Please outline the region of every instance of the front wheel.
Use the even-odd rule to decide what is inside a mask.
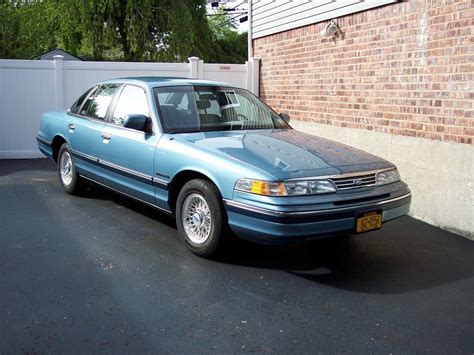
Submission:
[[[85,180],[79,176],[75,167],[69,147],[67,143],[64,143],[61,147],[58,154],[58,173],[59,179],[66,193],[71,194],[78,194],[84,190],[86,186]]]
[[[225,224],[225,214],[220,196],[216,187],[211,183],[202,179],[195,179],[186,183],[181,190],[178,196],[176,208],[176,220],[179,233],[189,250],[197,255],[204,257],[209,257],[214,254],[221,243]]]

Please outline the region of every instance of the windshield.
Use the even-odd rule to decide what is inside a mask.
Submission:
[[[171,86],[154,88],[156,102],[163,128],[166,133],[182,133],[216,131],[245,130],[291,128],[285,121],[255,96],[246,90],[228,87],[206,86]]]

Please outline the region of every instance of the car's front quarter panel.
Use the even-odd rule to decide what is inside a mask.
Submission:
[[[180,139],[178,135],[165,134],[158,144],[158,146],[155,157],[155,174],[160,177],[170,182],[182,171],[193,171],[201,174],[207,177],[216,185],[224,199],[232,199],[234,190],[235,183],[239,178],[246,177],[263,180],[273,180],[273,176],[236,159],[230,159],[226,156],[207,148],[201,147],[187,141]],[[160,199],[168,198],[164,194],[157,197]]]

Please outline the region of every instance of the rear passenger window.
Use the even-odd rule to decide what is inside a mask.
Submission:
[[[100,86],[98,90],[92,95],[88,98],[81,110],[80,114],[85,116],[90,117],[95,119],[104,120],[109,106],[116,91],[119,85],[117,84],[105,84]]]
[[[77,99],[71,107],[70,110],[71,113],[77,114],[80,112],[78,112],[83,102],[89,94],[94,88],[91,88],[89,89]]]
[[[130,85],[126,85],[121,93],[116,105],[112,118],[112,123],[121,126],[123,125],[124,119],[127,115],[134,114],[140,114],[149,117],[150,115],[150,111],[148,106],[147,99],[145,91],[141,88],[136,86]]]

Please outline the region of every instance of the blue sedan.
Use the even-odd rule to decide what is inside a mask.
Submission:
[[[348,146],[293,130],[287,114],[277,114],[250,92],[224,83],[178,78],[146,77],[119,79],[102,82],[86,91],[67,112],[48,112],[43,114],[37,138],[39,149],[57,162],[59,182],[68,194],[78,194],[91,181],[154,207],[161,211],[175,216],[179,234],[192,252],[205,257],[212,255],[231,232],[240,237],[263,243],[285,243],[296,240],[361,233],[381,228],[383,223],[406,214],[409,210],[412,195],[394,165],[385,160]]]

